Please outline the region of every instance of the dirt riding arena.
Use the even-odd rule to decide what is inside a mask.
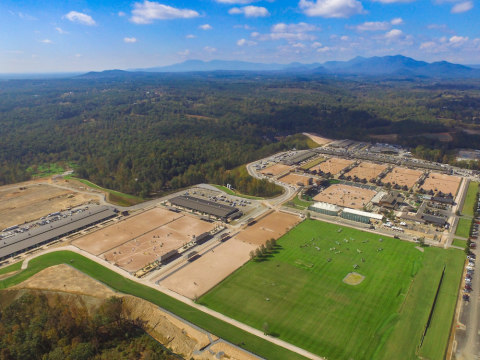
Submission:
[[[300,220],[298,216],[280,212],[274,212],[259,220],[245,229],[235,236],[234,238],[253,245],[257,247],[266,243],[266,241],[272,238],[277,239],[283,235],[300,222]]]
[[[184,215],[159,208],[155,208],[137,215],[132,216],[113,225],[87,235],[73,242],[74,245],[92,254],[97,256],[118,246],[132,239],[136,238],[180,217]]]
[[[399,167],[394,167],[392,171],[388,173],[382,181],[386,183],[396,184],[402,187],[406,185],[409,188],[413,187],[413,186],[418,180],[422,174],[422,171],[405,168]]]
[[[324,202],[340,206],[345,207],[356,209],[363,209],[364,204],[365,205],[375,196],[376,192],[372,190],[346,185],[339,184],[335,184],[330,186],[321,192],[312,199],[319,202]]]
[[[271,166],[270,166],[260,171],[260,173],[265,174],[263,175],[271,174],[272,176],[276,176],[285,172],[286,172],[292,168],[292,167],[287,165],[281,164],[276,164]]]
[[[462,178],[459,177],[437,173],[433,172],[429,174],[421,188],[427,191],[433,190],[435,193],[440,191],[445,194],[451,194],[455,196]]]
[[[94,200],[98,200],[97,196],[92,196],[56,187],[52,185],[41,183],[28,182],[14,185],[8,185],[0,187],[0,230],[15,225],[21,224],[35,220],[54,212],[81,205]]]
[[[249,260],[249,253],[257,247],[255,246],[235,239],[231,239],[208,252],[173,274],[164,280],[160,282],[160,285],[166,287],[175,292],[192,299],[202,295],[228,276]]]
[[[321,171],[324,173],[331,173],[329,174],[335,175],[339,173],[340,171],[349,166],[353,163],[353,161],[345,159],[339,158],[335,158],[335,157],[327,160],[318,165],[311,168],[310,171],[316,170],[317,171]]]
[[[362,162],[356,167],[351,170],[344,175],[347,176],[357,177],[360,179],[365,179],[369,180],[375,178],[387,168],[387,166],[368,162]]]
[[[158,259],[169,252],[180,248],[185,244],[193,240],[197,236],[214,228],[214,225],[193,217],[187,215],[151,231],[146,234],[131,240],[105,253],[104,256],[107,261],[111,262],[129,272],[135,272]]]
[[[299,186],[299,184],[303,184],[303,186],[306,186],[312,183],[313,179],[312,177],[309,177],[292,173],[289,174],[278,179],[281,182],[286,184],[295,186]]]

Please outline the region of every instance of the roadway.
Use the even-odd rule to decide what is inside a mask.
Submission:
[[[46,250],[31,256],[24,260],[21,267],[22,270],[27,268],[30,260],[45,254],[60,251],[71,251],[81,255],[116,273],[137,283],[144,285],[161,292],[196,309],[234,326],[242,330],[265,340],[269,342],[289,350],[310,359],[319,360],[326,360],[319,356],[287,342],[265,334],[261,331],[218,312],[204,306],[198,304],[193,301],[162,286],[153,284],[149,281],[144,279],[140,279],[106,261],[88,253],[71,245],[62,247]]]

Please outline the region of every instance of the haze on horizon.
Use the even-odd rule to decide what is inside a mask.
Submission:
[[[473,0],[232,0],[177,1],[169,0],[116,1],[108,0],[100,2],[83,0],[74,1],[30,0],[23,1],[5,0],[0,5],[0,73],[22,73],[65,72],[152,67],[166,65],[192,59],[210,60],[214,59],[285,63],[297,61],[303,63],[322,62],[330,60],[347,60],[357,56],[379,56],[400,54],[429,62],[443,60],[464,64],[480,64],[480,29],[477,25],[480,11]]]

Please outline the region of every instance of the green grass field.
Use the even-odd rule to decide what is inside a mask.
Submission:
[[[477,195],[479,188],[479,183],[471,181],[469,185],[466,197],[461,211],[463,215],[465,215],[473,217],[474,215],[474,207],[476,210],[476,203]]]
[[[463,218],[459,218],[459,220],[455,234],[455,235],[459,235],[457,236],[468,238],[470,234],[470,230],[472,221],[472,219]]]
[[[464,248],[466,245],[466,240],[457,239],[455,238],[452,243],[452,245],[457,246]]]
[[[324,157],[320,157],[316,159],[315,159],[308,163],[300,167],[302,168],[300,169],[307,170],[317,165],[326,160]]]
[[[424,248],[424,253],[415,248],[415,244],[314,220],[306,220],[279,240],[279,249],[265,261],[250,261],[207,294],[200,298],[199,302],[216,310],[259,329],[267,322],[271,334],[329,359],[413,359],[420,355],[429,359],[442,359],[447,343],[459,286],[464,256],[463,252],[454,249]],[[430,311],[444,264],[448,267],[433,319],[422,348],[417,350]],[[345,284],[342,280],[347,274],[354,271],[364,275],[366,280],[355,286]]]
[[[43,255],[30,261],[28,268],[17,274],[4,280],[0,280],[0,289],[4,289],[22,282],[43,269],[55,265],[65,263],[76,268],[89,276],[102,282],[113,289],[123,293],[137,296],[153,303],[191,322],[204,329],[267,359],[301,360],[305,358],[297,354],[243,331],[232,325],[226,323],[187,305],[156,290],[132,281],[78,254],[68,251],[60,251]],[[14,268],[8,267],[8,272],[17,270],[18,265],[14,264]]]
[[[46,177],[52,175],[61,174],[67,170],[67,168],[73,169],[72,168],[76,167],[76,163],[67,162],[69,163],[50,163],[37,165],[33,165],[27,168],[27,172],[34,178]]]

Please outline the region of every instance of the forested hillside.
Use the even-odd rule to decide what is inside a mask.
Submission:
[[[55,302],[40,294],[25,294],[5,308],[0,310],[0,360],[20,359],[25,360],[33,359],[56,360],[119,359],[174,360],[183,358],[170,352],[145,333],[138,324],[123,317],[122,312],[122,299],[113,297],[108,299],[93,314],[89,314],[84,307],[73,304],[67,304],[60,298]]]
[[[473,81],[443,84],[417,80],[391,81],[321,78],[305,78],[290,76],[215,72],[200,74],[92,74],[77,78],[58,80],[21,80],[0,82],[0,184],[27,180],[31,174],[26,170],[31,166],[61,162],[72,162],[77,165],[76,174],[105,187],[145,197],[204,181],[222,184],[228,181],[255,195],[268,195],[277,191],[273,186],[250,178],[240,170],[237,177],[230,171],[240,165],[274,152],[285,149],[308,147],[307,139],[301,135],[289,136],[306,130],[337,138],[369,139],[369,135],[398,134],[397,142],[414,147],[423,143],[428,148],[438,147],[443,158],[456,146],[479,147],[478,135],[468,135],[460,131],[449,144],[440,143],[434,139],[419,137],[419,134],[450,130],[460,126],[473,128],[480,120],[480,84]]]

